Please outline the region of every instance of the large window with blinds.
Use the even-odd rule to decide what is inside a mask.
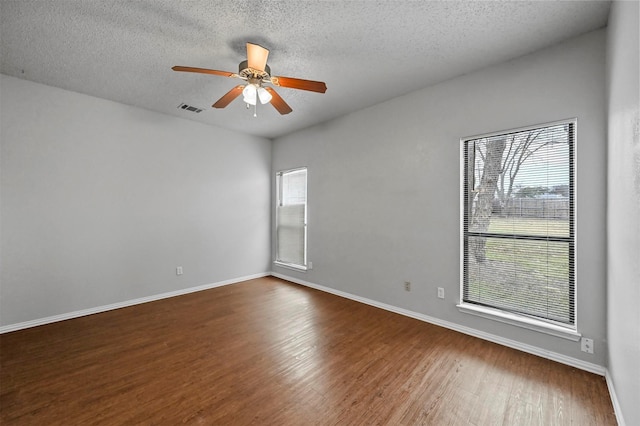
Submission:
[[[498,311],[518,320],[574,330],[576,321],[575,250],[574,219],[575,215],[574,156],[576,129],[575,119],[508,131],[462,139],[462,205],[462,265],[461,306],[471,306],[489,312]]]
[[[298,169],[278,172],[276,177],[277,183],[276,230],[276,263],[281,265],[303,270],[307,270],[307,256],[306,252],[307,238],[307,168]]]

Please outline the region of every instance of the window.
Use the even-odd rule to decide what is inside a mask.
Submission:
[[[276,263],[293,268],[307,270],[306,246],[307,240],[307,168],[302,168],[293,170],[280,172],[277,175],[276,237]]]
[[[461,310],[488,313],[518,325],[537,325],[543,331],[564,329],[575,333],[575,299],[574,168],[575,120],[572,120],[463,139],[462,238],[462,259]]]

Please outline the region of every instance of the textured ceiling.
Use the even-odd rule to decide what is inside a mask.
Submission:
[[[272,138],[345,114],[447,79],[531,52],[606,25],[610,3],[594,1],[493,1],[489,2],[453,1],[210,1],[145,0],[129,1],[53,1],[1,0],[0,73],[247,133]],[[211,108],[211,104],[241,81],[229,78],[171,71],[173,64],[237,72],[239,62],[246,58],[245,44],[248,40],[270,49],[269,64],[274,75],[325,81],[329,90],[324,94],[281,88],[276,89],[293,109],[291,114],[282,117],[269,105],[259,107],[256,119],[239,98],[222,110]],[[182,102],[206,109],[198,115],[176,108]]]

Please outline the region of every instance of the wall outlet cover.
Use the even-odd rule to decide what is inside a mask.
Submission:
[[[581,337],[581,350],[584,352],[592,354],[594,353],[594,346],[593,339],[591,339],[583,337],[582,339]]]

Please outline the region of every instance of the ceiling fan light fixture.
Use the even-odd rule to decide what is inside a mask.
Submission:
[[[257,93],[261,104],[266,104],[270,102],[272,98],[272,96],[264,87],[260,87],[257,89]]]
[[[255,106],[257,102],[257,92],[258,90],[256,86],[252,84],[247,84],[243,91],[244,102],[250,105],[254,105]]]

